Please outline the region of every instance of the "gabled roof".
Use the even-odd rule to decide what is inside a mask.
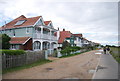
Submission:
[[[44,21],[45,25],[47,25],[52,21]]]
[[[82,34],[72,34],[77,37],[82,37]]]
[[[65,39],[71,37],[72,33],[69,31],[60,31],[60,36],[58,42],[59,43],[63,43]]]
[[[31,37],[11,37],[10,44],[25,44],[30,38]]]
[[[27,18],[23,15],[22,15],[17,18],[8,23],[0,28],[1,30],[4,29],[8,29],[20,27],[25,27],[30,26],[35,24],[41,16],[34,17],[28,18]],[[19,25],[14,25],[19,21],[21,20],[26,20],[23,24]]]

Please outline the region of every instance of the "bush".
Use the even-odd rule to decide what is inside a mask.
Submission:
[[[2,51],[2,54],[11,55],[18,55],[25,54],[25,51],[23,50],[0,50],[1,53]]]
[[[56,49],[52,55],[53,57],[57,57],[57,51]]]
[[[61,50],[60,52],[64,57],[67,53],[67,50],[63,49],[65,50]]]
[[[11,38],[6,34],[2,34],[2,40],[0,40],[0,43],[2,43],[2,49],[9,49],[10,47],[10,43],[9,42]]]
[[[75,47],[67,47],[59,52],[64,56],[67,54],[68,55],[72,52],[74,52],[80,50],[81,48],[77,46],[73,46]]]
[[[70,43],[66,41],[64,41],[62,45],[62,49],[64,49],[68,47],[71,47]]]

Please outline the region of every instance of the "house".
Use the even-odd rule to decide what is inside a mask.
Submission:
[[[57,44],[58,42],[57,37],[53,34],[57,31],[53,26],[52,21],[44,21],[42,17],[42,16],[33,17],[29,18],[27,18],[23,15],[22,15],[17,18],[6,24],[4,26],[0,27],[0,33],[2,34],[6,34],[10,36],[11,38],[10,42],[11,46],[10,49],[16,49],[31,50],[37,51],[38,50],[53,50],[57,48]]]
[[[89,40],[88,40],[85,38],[82,39],[83,45],[82,44],[83,47],[90,46]]]
[[[74,39],[72,33],[69,31],[65,31],[65,29],[62,30],[64,31],[59,31],[57,32],[58,40],[58,48],[61,48],[62,47],[62,43],[65,41],[67,41],[72,45],[74,45]]]
[[[82,37],[84,36],[80,33],[81,34],[73,34],[69,31],[65,31],[65,29],[62,30],[64,31],[57,31],[57,36],[59,37],[58,40],[58,47],[61,48],[62,47],[62,43],[65,41],[68,41],[71,45],[72,46],[76,46],[83,47],[88,45],[88,40]],[[58,28],[58,30],[59,30],[59,29]]]
[[[82,47],[83,45],[83,40],[82,42],[83,36],[80,32],[80,34],[73,34],[75,38],[74,42],[76,46]]]

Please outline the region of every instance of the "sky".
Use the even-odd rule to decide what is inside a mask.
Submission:
[[[97,0],[96,2],[92,0],[83,0],[85,1],[79,0],[39,0],[0,0],[0,26],[4,25],[6,21],[6,23],[7,23],[20,16],[20,15],[24,15],[27,17],[29,17],[42,16],[44,21],[50,20],[52,21],[54,28],[58,29],[58,26],[62,32],[63,28],[65,28],[66,31],[70,31],[72,33],[82,33],[85,38],[91,41],[99,43],[103,45],[109,44],[110,45],[118,45],[118,4],[117,0]]]

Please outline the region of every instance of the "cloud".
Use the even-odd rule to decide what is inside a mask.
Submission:
[[[118,31],[118,3],[116,2],[89,2],[71,1],[61,1],[49,0],[51,1],[45,0],[46,1],[40,0],[11,0],[1,0],[0,3],[1,6],[0,11],[1,16],[0,17],[0,25],[3,25],[4,21],[6,21],[8,22],[13,19],[21,15],[25,15],[27,17],[32,17],[42,15],[44,20],[52,20],[53,24],[55,28],[59,27],[62,31],[62,28],[64,28],[67,30],[72,32],[73,33],[83,33],[85,37],[91,40],[105,44],[104,40],[105,41],[112,42],[119,40],[117,39]]]

